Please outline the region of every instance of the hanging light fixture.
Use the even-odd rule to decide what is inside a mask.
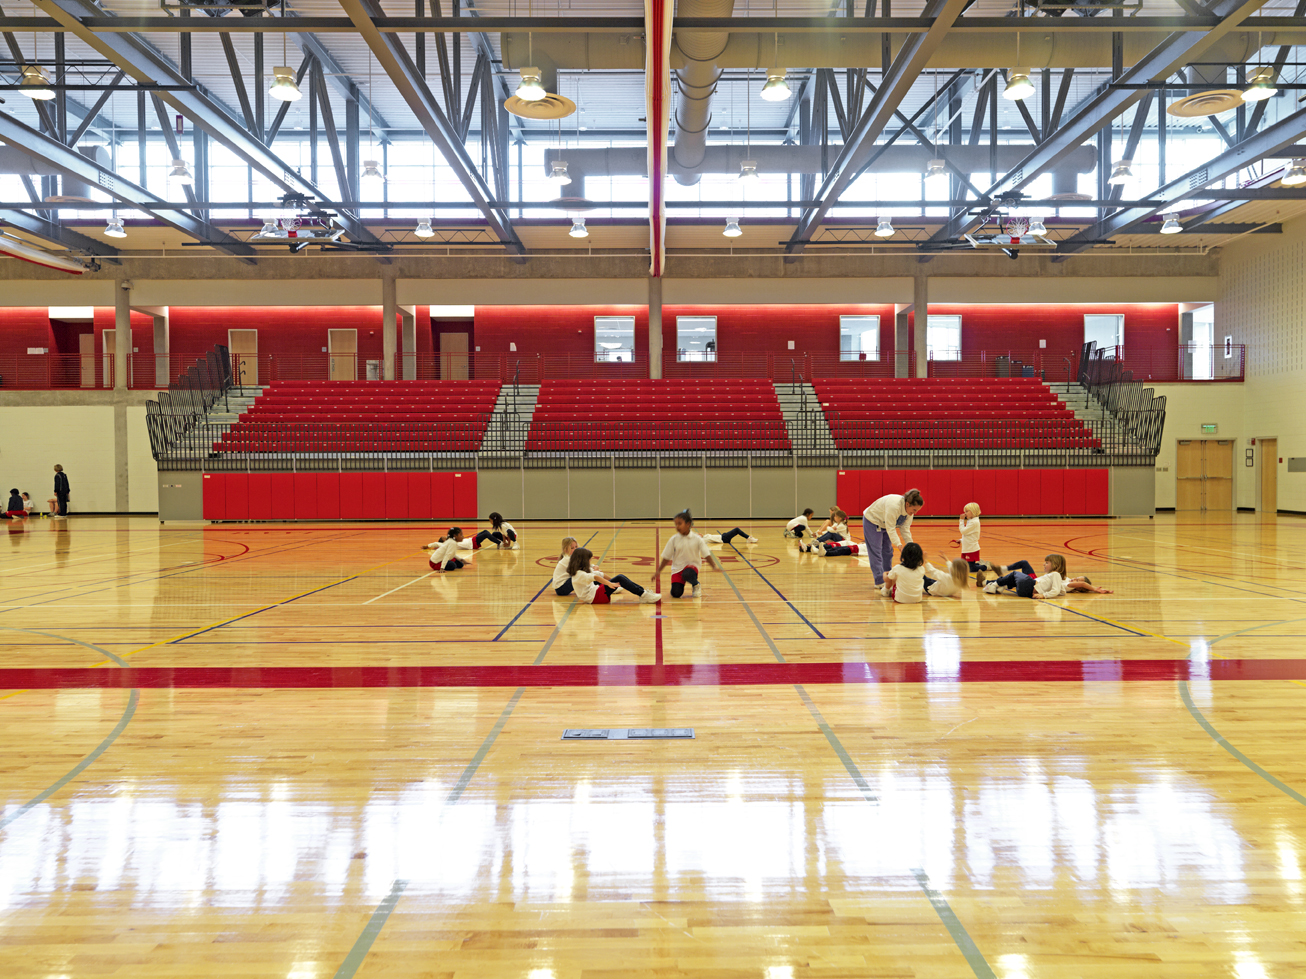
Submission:
[[[417,227],[414,232],[415,236],[422,238],[428,238],[433,237],[435,233],[432,228],[430,218],[423,218],[418,221]]]
[[[1008,75],[1008,80],[1003,92],[1004,97],[1013,101],[1021,101],[1034,93],[1035,87],[1029,76],[1028,70],[1019,68],[1012,68]]]
[[[757,160],[744,160],[740,162],[740,168],[739,179],[742,181],[752,181],[758,179],[757,164]]]
[[[371,159],[363,161],[363,169],[360,175],[360,179],[374,179],[384,181],[385,177],[380,167],[379,161]]]
[[[260,238],[267,237],[276,237],[278,229],[276,220],[270,217],[264,217],[262,226],[255,236]]]
[[[1035,236],[1046,236],[1047,232],[1043,220],[1038,217],[1030,218],[1028,233]]]
[[[590,235],[585,225],[585,218],[577,216],[573,218],[573,223],[568,233],[570,237],[577,238],[585,238]]]
[[[790,98],[792,93],[786,81],[786,70],[782,68],[768,68],[767,73],[767,79],[761,91],[760,96],[763,100],[775,102],[784,101]]]
[[[108,219],[107,226],[104,232],[105,236],[116,238],[125,238],[126,234],[120,218],[115,214]]]
[[[895,233],[891,222],[891,218],[885,217],[881,217],[878,221],[877,227],[874,234],[877,237],[885,238],[890,237]]]
[[[547,179],[559,187],[572,183],[572,179],[568,171],[568,162],[564,160],[555,160],[550,162],[550,170]]]
[[[1243,102],[1254,102],[1266,100],[1274,96],[1278,90],[1275,84],[1274,71],[1272,67],[1259,67],[1253,74],[1250,84],[1242,93]]]
[[[741,236],[742,232],[739,223],[739,218],[731,216],[727,218],[725,228],[723,232],[724,237],[735,238]]]
[[[927,179],[946,176],[946,164],[944,160],[940,158],[935,158],[928,161],[925,169],[924,176]]]
[[[1292,160],[1289,168],[1283,178],[1281,178],[1281,184],[1284,186],[1294,187],[1306,184],[1306,159],[1298,158]]]
[[[542,83],[542,72],[537,66],[521,67],[519,84],[515,91],[515,95],[524,101],[532,102],[544,99],[548,94]]]
[[[1132,168],[1132,159],[1125,158],[1118,161],[1114,166],[1112,172],[1107,182],[1112,185],[1124,185],[1133,180]]]
[[[189,185],[193,183],[193,177],[185,160],[180,158],[174,158],[171,163],[171,169],[168,175],[168,180],[176,183],[180,185]]]
[[[274,81],[269,89],[269,96],[284,102],[293,102],[298,100],[303,96],[296,83],[294,70],[288,66],[278,66],[273,68]]]
[[[1159,232],[1163,234],[1175,234],[1179,233],[1183,230],[1178,218],[1178,213],[1171,212],[1164,215],[1164,222]]]
[[[50,87],[50,80],[47,72],[41,65],[23,65],[21,69],[20,91],[29,98],[39,101],[47,101],[55,98],[55,93]]]

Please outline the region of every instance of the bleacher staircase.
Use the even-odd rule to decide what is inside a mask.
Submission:
[[[836,456],[838,450],[812,385],[806,382],[790,383],[775,382],[774,386],[795,455],[799,457],[810,457],[816,455]]]
[[[491,417],[481,449],[482,455],[491,454],[498,456],[520,457],[525,452],[525,446],[539,393],[540,385],[527,385],[505,384],[501,389]]]

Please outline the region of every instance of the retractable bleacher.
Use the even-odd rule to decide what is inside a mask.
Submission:
[[[837,447],[844,450],[1101,449],[1101,440],[1038,379],[936,378],[908,379],[815,379],[813,385]]]
[[[213,448],[219,453],[475,453],[480,447],[501,386],[499,380],[347,381],[281,381],[271,385]]]
[[[694,380],[578,380],[546,381],[540,388],[526,445],[527,452],[566,454],[593,452],[672,453],[680,451],[790,452],[791,444],[773,384],[767,379],[698,379]]]

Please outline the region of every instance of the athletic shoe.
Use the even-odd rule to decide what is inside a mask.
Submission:
[[[786,538],[793,538],[796,536],[793,531],[786,529],[783,535]]]
[[[751,544],[755,544],[759,543],[759,539],[755,537],[747,537],[747,542]]]
[[[661,594],[652,592],[647,590],[640,596],[640,602],[644,604],[654,604],[661,600]]]
[[[700,597],[702,585],[695,584],[692,588],[690,592],[690,598],[696,598]]]
[[[985,594],[994,595],[998,594],[998,587],[996,582],[990,582],[984,586],[983,590]]]

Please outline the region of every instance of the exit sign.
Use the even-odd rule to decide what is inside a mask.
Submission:
[[[1202,434],[1207,435],[1213,435],[1217,434],[1218,428],[1218,424],[1202,424],[1201,427]]]

